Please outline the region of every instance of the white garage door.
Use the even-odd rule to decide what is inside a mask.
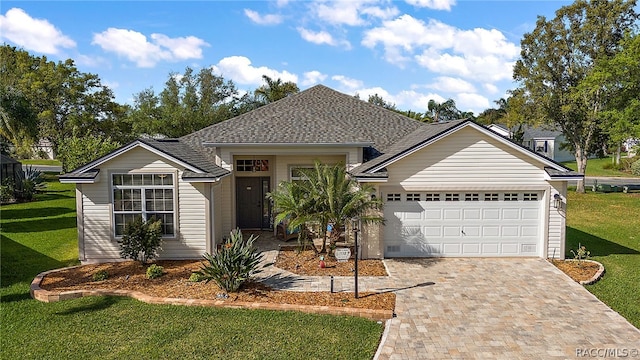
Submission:
[[[382,193],[386,201],[384,211],[386,222],[384,233],[385,257],[466,256],[539,256],[542,248],[542,191],[497,191],[493,192],[394,192]]]

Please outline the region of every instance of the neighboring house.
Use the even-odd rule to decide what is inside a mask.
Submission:
[[[0,183],[5,184],[5,181],[9,180],[16,184],[18,183],[20,178],[22,174],[22,165],[19,161],[12,158],[4,154],[0,154]]]
[[[565,217],[567,181],[582,176],[469,120],[430,124],[420,122],[319,85],[299,93],[178,139],[153,140],[139,139],[103,157],[62,176],[60,181],[77,184],[76,195],[80,260],[86,263],[119,259],[118,239],[122,234],[125,224],[136,216],[162,218],[165,239],[160,257],[173,259],[198,258],[205,252],[212,252],[231,229],[272,229],[274,214],[265,195],[283,181],[296,180],[300,168],[311,167],[315,160],[330,164],[342,162],[359,182],[372,184],[376,191],[371,194],[385,200],[385,225],[365,226],[361,233],[363,258],[422,256],[502,256],[565,257]]]
[[[56,159],[56,155],[51,142],[47,139],[40,139],[37,144],[33,144],[33,150],[34,154],[40,158],[45,159]]]
[[[553,130],[537,127],[524,126],[523,143],[522,145],[534,151],[539,154],[558,162],[575,161],[575,155],[569,151],[561,148],[561,145],[566,142],[564,136],[560,130]],[[513,139],[513,132],[507,126],[499,124],[491,124],[486,126],[491,130],[510,139]]]

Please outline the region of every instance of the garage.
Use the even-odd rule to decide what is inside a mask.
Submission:
[[[543,240],[543,191],[495,191],[462,191],[428,192],[384,191],[382,195],[385,202],[384,214],[386,221],[384,232],[385,245],[384,250],[384,257],[419,257],[442,256],[456,257],[485,256],[489,257],[542,256]]]

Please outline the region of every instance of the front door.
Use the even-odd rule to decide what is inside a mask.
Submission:
[[[271,214],[270,203],[265,197],[270,190],[270,177],[238,177],[236,180],[236,203],[237,225],[240,229],[267,229],[271,227],[270,220]]]

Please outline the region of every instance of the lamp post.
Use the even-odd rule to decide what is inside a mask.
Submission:
[[[352,225],[354,233],[354,237],[355,247],[354,252],[355,272],[354,276],[355,282],[355,298],[357,299],[359,298],[358,291],[358,230],[359,232],[358,225],[358,221],[359,219],[354,217],[353,219],[352,217]]]

